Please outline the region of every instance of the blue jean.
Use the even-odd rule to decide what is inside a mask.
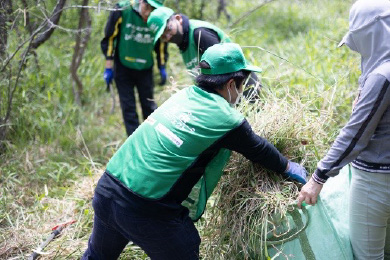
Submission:
[[[129,241],[131,241],[143,249],[152,260],[179,259],[199,259],[199,253],[200,237],[192,221],[188,215],[188,211],[180,216],[170,219],[160,219],[158,217],[145,217],[119,205],[113,200],[96,193],[93,200],[93,205],[95,212],[93,230],[88,242],[88,247],[82,258],[83,259],[107,260],[112,259],[117,259],[122,251]]]

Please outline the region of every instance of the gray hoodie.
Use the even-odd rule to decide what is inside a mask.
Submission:
[[[359,97],[348,123],[343,128],[325,157],[318,163],[317,169],[313,175],[314,180],[319,183],[324,183],[329,177],[337,175],[342,167],[351,162],[353,166],[364,171],[390,174],[390,67],[390,0],[358,0],[351,8],[349,19],[349,31],[344,37],[339,46],[346,44],[351,50],[358,52],[361,56],[361,68],[362,74],[359,79]]]

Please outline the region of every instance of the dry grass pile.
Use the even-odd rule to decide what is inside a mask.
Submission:
[[[204,250],[208,252],[210,259],[267,259],[267,239],[275,235],[275,231],[286,216],[286,212],[293,209],[298,193],[299,184],[284,179],[280,176],[250,162],[239,154],[234,154],[223,178],[216,192],[216,204],[204,229],[207,233],[205,241]],[[320,154],[324,152],[327,144],[324,140],[328,139],[324,130],[324,122],[330,121],[326,112],[310,111],[309,105],[304,105],[297,99],[289,97],[282,99],[268,97],[265,104],[244,105],[243,109],[255,132],[275,145],[277,149],[290,159],[304,165],[309,172],[313,171]],[[256,112],[253,107],[262,108]]]
[[[72,220],[76,220],[76,222],[63,230],[60,235],[55,239],[43,250],[43,255],[38,259],[77,259],[86,246],[86,241],[92,225],[93,215],[90,202],[92,198],[95,185],[99,174],[83,178],[71,188],[65,191],[64,196],[59,197],[50,193],[50,188],[45,187],[45,196],[37,200],[37,204],[27,210],[22,207],[14,206],[12,210],[18,213],[14,219],[9,221],[10,225],[1,227],[2,232],[1,237],[2,241],[0,244],[0,259],[27,259],[38,246],[43,241],[50,235],[52,228],[59,224]]]
[[[25,259],[29,257],[35,248],[50,235],[52,228],[60,223],[75,219],[76,223],[71,225],[62,231],[60,236],[52,241],[45,249],[40,259],[76,259],[80,252],[85,249],[85,239],[86,233],[89,233],[93,217],[90,204],[96,179],[95,175],[81,179],[74,187],[67,189],[63,197],[53,196],[50,192],[50,187],[46,188],[45,196],[38,198],[37,203],[26,211],[23,207],[13,206],[13,211],[17,212],[17,216],[8,222],[13,224],[1,227],[2,233],[0,247],[0,259]]]
[[[26,210],[23,206],[13,205],[13,211],[18,212],[16,217],[8,221],[11,225],[0,225],[0,259],[27,259],[40,244],[48,238],[51,233],[51,229],[57,225],[72,220],[76,220],[76,222],[63,229],[60,235],[55,238],[44,248],[42,253],[38,259],[80,259],[87,246],[87,242],[92,230],[93,222],[93,215],[92,200],[95,186],[103,171],[97,169],[89,176],[81,178],[71,187],[66,190],[62,196],[50,193],[50,186],[47,190],[44,197],[38,199],[37,204],[30,207]],[[147,259],[145,253],[138,247],[130,243],[119,258],[134,260]]]

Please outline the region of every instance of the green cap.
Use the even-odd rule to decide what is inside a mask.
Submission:
[[[147,26],[151,29],[155,37],[154,40],[154,45],[163,33],[166,27],[168,19],[175,13],[172,9],[165,7],[160,7],[151,12],[147,22]]]
[[[208,75],[214,75],[230,73],[236,72],[242,70],[252,71],[257,72],[263,71],[259,68],[248,64],[245,58],[241,48],[238,44],[232,43],[220,43],[212,46],[207,49],[201,57],[201,61],[205,61],[210,65],[210,69],[201,68],[201,73]]]
[[[151,5],[152,7],[157,8],[162,7],[163,5],[165,0],[147,0],[147,3]]]

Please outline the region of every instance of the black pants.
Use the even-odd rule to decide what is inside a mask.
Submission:
[[[134,92],[134,87],[136,87],[138,92],[139,98],[141,104],[143,119],[145,119],[158,107],[154,101],[153,96],[154,85],[153,78],[153,68],[145,70],[138,70],[130,69],[124,66],[117,60],[115,60],[115,73],[114,77],[119,96],[122,113],[127,135],[131,135],[139,125],[139,119],[136,110],[136,100]]]
[[[158,218],[158,216],[152,217],[145,217],[138,214],[134,210],[130,210],[119,205],[113,200],[105,197],[95,192],[92,204],[95,211],[94,219],[93,230],[88,242],[88,247],[81,260],[113,260],[118,258],[120,254],[130,240],[141,248],[142,248],[152,260],[195,260],[199,259],[199,247],[201,241],[197,230],[188,215],[188,211],[180,216],[167,220]]]

